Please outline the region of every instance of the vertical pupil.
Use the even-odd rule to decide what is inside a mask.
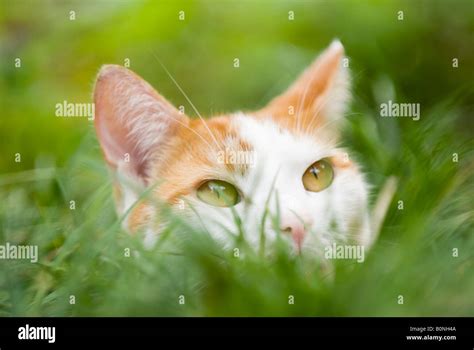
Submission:
[[[319,179],[319,176],[318,175],[320,171],[316,166],[314,166],[312,167],[310,172],[314,175],[316,179]]]
[[[224,191],[226,187],[215,184],[209,183],[209,187],[211,191],[212,192],[216,193],[218,199],[219,198],[220,198],[221,191]]]

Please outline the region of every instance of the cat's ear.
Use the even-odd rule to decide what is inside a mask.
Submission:
[[[145,183],[150,163],[154,161],[159,161],[160,150],[166,147],[180,125],[186,125],[188,121],[186,116],[182,115],[175,107],[159,94],[144,80],[126,68],[115,65],[104,65],[98,75],[94,91],[95,113],[95,127],[105,158],[112,167],[133,176],[137,177]]]
[[[334,120],[342,117],[348,105],[350,94],[350,81],[348,69],[344,63],[344,49],[340,41],[335,40],[299,77],[285,92],[271,101],[268,105],[258,112],[259,114],[270,115],[277,117],[289,117],[293,115],[298,117],[298,114],[310,114],[314,116],[321,116],[326,119]]]

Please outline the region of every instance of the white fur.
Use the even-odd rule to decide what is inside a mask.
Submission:
[[[253,148],[256,163],[249,167],[244,175],[227,173],[225,179],[233,183],[243,195],[243,200],[233,208],[242,219],[243,230],[249,243],[256,248],[260,245],[261,223],[267,209],[269,213],[264,228],[266,245],[270,245],[276,236],[277,230],[270,224],[279,212],[282,223],[303,221],[307,231],[302,247],[302,253],[306,251],[315,255],[321,255],[325,247],[336,241],[353,241],[367,246],[371,239],[368,216],[367,186],[361,173],[355,167],[335,168],[335,179],[328,188],[318,193],[306,191],[302,181],[303,174],[314,162],[327,157],[335,156],[341,152],[322,129],[316,136],[298,136],[280,127],[268,118],[254,118],[241,114],[232,116],[233,129],[238,130],[238,136]],[[128,72],[111,66],[105,66],[100,74],[101,79],[106,79],[109,75],[118,79],[112,92],[119,103],[114,108],[113,114],[127,131],[127,140],[115,140],[113,135],[107,132],[106,118],[99,118],[98,126],[102,133],[102,145],[108,159],[117,166],[117,173],[125,179],[133,179],[135,167],[146,160],[147,164],[160,163],[159,152],[153,152],[166,144],[171,126],[181,123],[175,109],[155,94],[149,85]],[[199,200],[194,191],[183,199],[190,204],[183,213],[196,226],[204,225],[208,232],[228,248],[233,248],[238,230],[231,209],[211,206]],[[341,65],[339,70],[332,76],[328,87],[321,96],[312,96],[314,103],[312,107],[314,116],[320,113],[328,117],[328,122],[324,127],[343,118],[349,97],[349,71]],[[137,198],[140,191],[127,189],[125,184],[119,179],[123,192],[123,198],[117,209],[123,214]],[[323,55],[323,60],[339,58],[343,48],[339,41],[335,41]],[[146,232],[146,243],[151,246],[155,239],[154,230],[150,227]],[[124,152],[133,153],[132,164],[123,164],[122,159]],[[231,148],[235,141],[229,137],[222,146]],[[311,74],[319,63],[319,59],[307,72]],[[137,178],[139,186],[147,184]],[[303,82],[308,77],[303,74]],[[132,141],[128,146],[125,141]]]
[[[366,244],[370,234],[367,211],[367,187],[361,174],[354,169],[336,170],[334,181],[328,188],[318,193],[306,191],[303,185],[302,177],[307,168],[313,163],[323,158],[333,156],[340,152],[334,145],[323,139],[295,135],[288,131],[280,128],[268,119],[257,119],[242,115],[235,115],[232,121],[239,131],[240,137],[251,145],[256,153],[257,166],[250,167],[244,176],[234,175],[233,184],[238,187],[245,197],[251,200],[250,205],[244,200],[234,207],[242,220],[247,240],[257,248],[260,243],[260,227],[268,196],[272,193],[269,208],[270,215],[265,226],[266,241],[269,245],[276,238],[276,231],[272,228],[270,216],[277,214],[277,195],[281,220],[303,220],[310,230],[303,243],[302,250],[321,255],[324,247],[336,240],[343,241],[347,238],[354,222],[359,221],[361,226],[356,232],[357,236],[356,241],[361,244]],[[204,225],[213,237],[225,244],[228,249],[234,247],[234,240],[228,232],[238,233],[231,209],[214,207],[200,201],[193,194],[185,198],[193,207],[199,218],[194,218],[196,225]],[[331,219],[337,223],[339,235],[336,237],[330,229]]]

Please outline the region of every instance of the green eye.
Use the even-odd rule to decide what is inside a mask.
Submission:
[[[314,163],[307,169],[303,175],[302,179],[304,187],[308,191],[315,192],[319,192],[325,189],[330,186],[333,180],[334,176],[333,168],[328,160],[323,159]]]
[[[240,202],[240,196],[238,191],[235,186],[227,182],[219,180],[208,180],[199,186],[197,190],[197,197],[202,201],[208,204],[219,207],[230,207],[235,205]]]

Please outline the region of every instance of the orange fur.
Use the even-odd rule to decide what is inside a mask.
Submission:
[[[331,49],[331,48],[326,51],[308,68],[299,77],[283,94],[275,98],[265,107],[261,110],[257,112],[257,115],[264,118],[269,118],[281,125],[282,128],[289,130],[297,134],[312,134],[328,122],[328,117],[325,113],[325,105],[329,102],[327,98],[328,92],[334,83],[339,72],[344,52],[342,46]]]
[[[232,123],[231,116],[218,116],[207,120],[191,119],[181,114],[164,98],[138,76],[122,67],[114,66],[105,66],[101,72],[97,81],[95,94],[96,108],[99,112],[95,121],[97,132],[103,148],[105,157],[111,166],[118,168],[123,149],[129,149],[133,156],[131,168],[148,185],[154,184],[158,179],[161,183],[153,190],[153,196],[167,203],[176,204],[178,199],[195,191],[199,184],[208,179],[219,179],[230,182],[236,174],[244,174],[248,165],[231,164],[218,162],[218,153],[230,149],[236,152],[252,150],[250,145],[240,138]],[[305,134],[314,135],[317,131],[331,123],[326,108],[329,92],[335,84],[344,52],[340,43],[325,51],[300,77],[286,92],[272,100],[265,108],[249,114],[250,118],[264,119],[269,118],[282,128],[296,134]],[[163,115],[168,115],[167,123],[166,140],[162,142],[151,143],[152,149],[138,149],[137,144],[142,146],[139,133],[148,129],[126,130],[124,118],[132,118],[136,124],[143,120],[150,125],[165,120]],[[132,232],[141,228],[154,217],[156,211],[148,201],[143,201],[132,209],[128,219],[128,226]],[[135,94],[144,99],[145,103],[135,103],[139,110],[131,109],[126,116],[121,102]],[[331,160],[336,167],[345,168],[353,166],[351,161],[334,156]],[[318,137],[328,137],[333,139],[338,135],[329,129],[322,133],[318,133]],[[115,190],[116,197],[124,196],[121,190],[118,186]],[[158,102],[150,105],[150,97]],[[109,143],[112,134],[115,143]]]
[[[204,121],[213,134],[209,133],[203,121],[190,119],[186,127],[179,127],[176,135],[167,147],[166,156],[160,164],[150,170],[150,180],[160,179],[160,185],[155,188],[154,196],[170,204],[176,204],[179,198],[195,191],[199,184],[205,180],[218,178],[232,182],[232,176],[237,171],[244,173],[247,165],[238,165],[218,162],[217,152],[231,148],[235,151],[251,151],[251,146],[239,139],[236,131],[231,124],[231,119],[227,116],[219,116]],[[149,204],[135,206],[130,215],[129,226],[132,231],[139,229],[141,225],[149,220]],[[217,139],[217,145],[213,139]]]

